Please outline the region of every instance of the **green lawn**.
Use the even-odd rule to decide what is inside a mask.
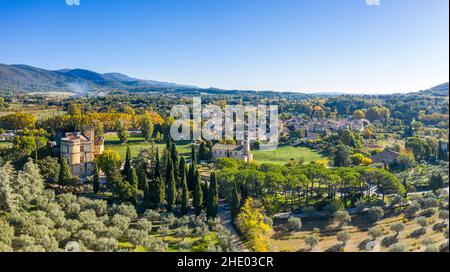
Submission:
[[[151,144],[145,141],[145,139],[139,136],[135,135],[131,135],[128,140],[127,144],[120,144],[119,137],[115,134],[106,134],[105,137],[105,150],[111,150],[115,151],[120,154],[121,159],[125,159],[127,146],[129,146],[131,151],[132,157],[136,157],[140,150],[145,149],[151,149]],[[177,150],[179,154],[189,158],[191,150],[191,143],[187,143],[189,144],[177,145]],[[161,153],[165,148],[165,144],[155,144]]]
[[[291,159],[298,160],[302,157],[305,161],[305,163],[313,162],[319,160],[326,159],[326,157],[318,152],[306,147],[281,146],[275,150],[271,151],[265,151],[257,150],[253,151],[253,156],[255,161],[262,163],[270,163],[274,164],[283,165],[287,163]]]
[[[14,145],[10,142],[0,142],[0,148],[9,148],[13,146]]]

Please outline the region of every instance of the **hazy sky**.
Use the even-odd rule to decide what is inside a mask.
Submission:
[[[0,63],[13,64],[27,64],[48,69],[83,68],[101,72],[120,72],[134,77],[207,87],[308,92],[334,91],[383,93],[420,90],[449,81],[449,0],[380,0],[380,6],[368,6],[365,0],[80,0],[80,6],[67,6],[64,0],[0,0]]]

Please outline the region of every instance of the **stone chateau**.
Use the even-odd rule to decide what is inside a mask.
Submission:
[[[83,127],[81,132],[72,132],[63,134],[60,140],[60,152],[61,158],[66,160],[69,164],[72,175],[78,177],[83,178],[94,174],[95,168],[95,160],[96,156],[101,155],[104,151],[104,137],[95,137],[95,131],[93,127],[86,126]]]

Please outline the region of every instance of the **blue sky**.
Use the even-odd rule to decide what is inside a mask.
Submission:
[[[102,72],[120,72],[134,77],[207,87],[305,92],[338,91],[365,93],[384,93],[420,90],[448,81],[449,69],[449,0],[380,0],[380,6],[368,6],[364,0],[80,0],[81,6],[67,6],[64,0],[0,0],[0,63],[13,64],[27,64],[48,69],[81,68]]]

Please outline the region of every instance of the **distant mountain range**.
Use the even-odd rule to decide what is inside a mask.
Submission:
[[[111,90],[131,90],[145,88],[198,88],[191,86],[181,85],[173,83],[137,79],[118,73],[110,73],[102,74],[87,70],[79,69],[67,69],[52,71],[25,65],[10,65],[0,64],[0,90],[11,90],[29,92],[54,91],[62,91],[78,93],[83,92],[108,91]]]
[[[204,89],[198,87],[158,81],[137,79],[120,73],[107,73],[103,74],[83,69],[65,69],[52,71],[25,65],[10,65],[0,64],[0,91],[46,92],[55,92],[90,93],[104,91],[114,91],[147,92],[152,91],[178,93],[189,93],[228,94],[232,95],[248,93],[253,93],[256,91],[248,90],[224,90],[212,88]],[[418,95],[449,96],[449,84],[445,83],[427,90],[411,93],[409,94]],[[314,96],[335,96],[344,95],[345,93],[326,92],[307,95],[307,94],[289,92],[283,94],[294,96],[298,98]],[[280,93],[271,91],[259,92],[263,93],[267,96],[275,96]]]
[[[419,91],[418,94],[421,95],[441,96],[449,96],[449,83],[445,83],[434,87],[427,90]]]

